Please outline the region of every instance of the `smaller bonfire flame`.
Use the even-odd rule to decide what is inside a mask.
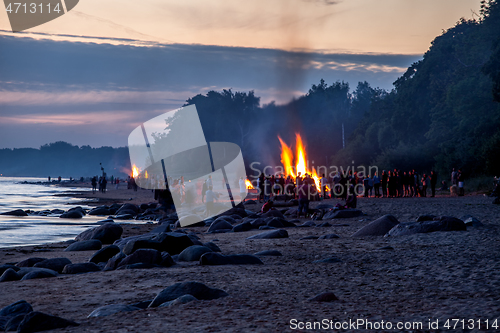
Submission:
[[[245,181],[247,189],[254,189],[254,187],[251,182],[247,179]]]
[[[136,167],[135,163],[132,167],[132,172],[131,174],[133,178],[137,178],[139,176],[140,172],[140,170]]]

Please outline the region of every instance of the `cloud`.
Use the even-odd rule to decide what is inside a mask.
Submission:
[[[325,5],[329,6],[331,5],[335,5],[340,3],[340,1],[330,0],[303,0],[301,1],[312,3],[316,3]]]
[[[307,92],[312,84],[316,84],[323,78],[328,84],[338,81],[349,82],[353,88],[360,81],[367,81],[374,87],[392,89],[392,84],[410,64],[420,59],[421,55],[382,54],[296,50],[297,51],[204,45],[162,44],[139,47],[133,45],[60,41],[46,39],[18,38],[0,35],[0,74],[0,147],[38,146],[42,143],[63,140],[76,144],[106,145],[119,146],[124,145],[130,130],[147,120],[165,112],[181,107],[188,98],[213,90],[254,91],[264,105],[274,100],[277,104],[283,104]]]

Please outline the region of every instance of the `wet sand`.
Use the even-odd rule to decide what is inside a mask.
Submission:
[[[500,206],[492,204],[492,199],[481,195],[454,197],[445,195],[436,198],[358,199],[358,206],[366,215],[361,217],[328,221],[339,226],[324,228],[287,228],[289,239],[245,240],[249,236],[262,232],[255,230],[240,233],[206,234],[207,227],[186,228],[197,233],[202,242],[212,241],[218,245],[224,254],[251,254],[264,250],[279,250],[283,257],[260,257],[265,265],[200,266],[197,262],[179,263],[169,268],[123,270],[59,276],[54,278],[0,283],[0,308],[22,299],[31,303],[36,310],[76,321],[80,326],[54,331],[83,332],[291,332],[291,319],[303,322],[331,320],[340,322],[363,319],[373,322],[422,322],[422,329],[410,330],[414,332],[431,331],[427,322],[439,320],[439,331],[462,331],[462,329],[446,330],[443,326],[447,318],[476,320],[476,328],[468,331],[478,331],[477,320],[500,320]],[[352,233],[384,214],[392,214],[401,222],[413,221],[420,215],[427,214],[455,216],[472,215],[486,225],[465,231],[439,232],[390,238],[378,237],[351,238]],[[225,290],[230,296],[210,301],[198,301],[166,308],[153,308],[97,318],[86,318],[92,311],[101,306],[111,304],[129,304],[152,299],[159,292],[176,282],[199,281],[208,286]],[[63,252],[66,244],[48,244],[43,246],[0,249],[0,264],[13,263],[31,257],[67,257],[74,263],[87,261],[95,251]],[[111,190],[107,193],[95,195],[101,200],[96,205],[120,200],[136,203],[153,202],[151,191]],[[123,237],[145,233],[156,226],[151,224],[125,225]],[[328,291],[333,292],[340,300],[332,302],[320,303],[306,301],[316,295]],[[332,233],[339,235],[338,239],[300,240],[304,236],[318,236]],[[338,263],[313,263],[313,261],[331,257],[339,259]],[[247,209],[257,211],[261,205],[246,205]],[[340,331],[350,332],[370,331],[351,328]],[[321,203],[337,203],[337,200],[327,200]],[[299,333],[313,331],[296,329]]]

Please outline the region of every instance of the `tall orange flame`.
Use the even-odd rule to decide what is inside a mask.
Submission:
[[[278,138],[281,144],[281,161],[285,169],[285,173],[287,176],[290,175],[294,178],[296,177],[294,165],[293,167],[293,154],[291,148],[287,146],[281,138],[279,135]]]
[[[281,146],[281,161],[284,167],[285,172],[285,176],[290,176],[294,178],[300,173],[302,178],[305,174],[309,174],[316,184],[316,188],[320,191],[321,187],[320,180],[315,169],[310,170],[307,166],[306,151],[305,146],[301,137],[299,133],[296,133],[296,156],[295,165],[293,164],[294,160],[294,156],[290,147],[278,136]]]

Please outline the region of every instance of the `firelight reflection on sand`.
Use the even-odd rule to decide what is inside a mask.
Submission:
[[[295,156],[297,157],[294,165],[294,156],[290,147],[278,136],[281,146],[281,161],[283,165],[284,169],[284,176],[291,176],[294,180],[300,172],[302,178],[308,173],[314,181],[316,185],[317,190],[320,191],[321,189],[320,178],[314,168],[310,169],[307,167],[306,150],[301,137],[299,133],[296,133],[296,152]]]

